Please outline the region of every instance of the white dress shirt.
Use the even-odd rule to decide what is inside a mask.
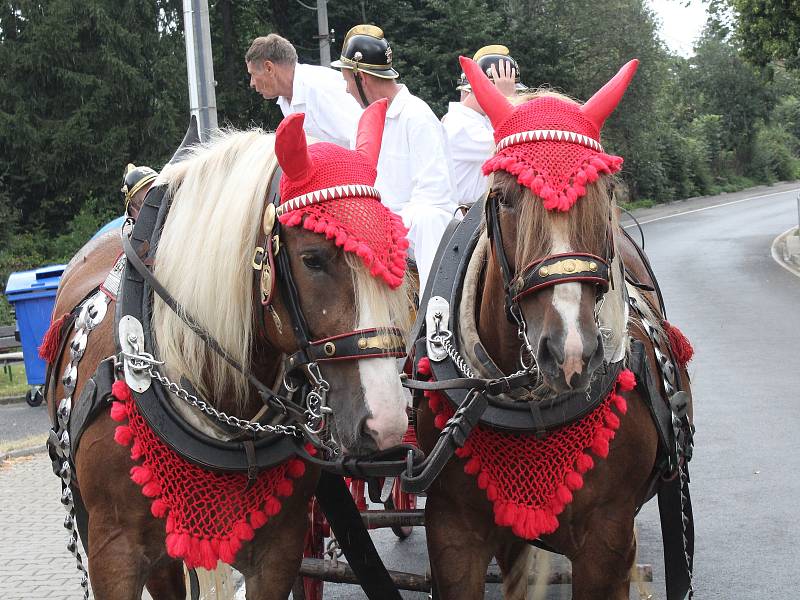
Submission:
[[[388,106],[375,186],[381,192],[382,202],[401,217],[409,232],[408,236],[420,276],[420,287],[422,292],[442,235],[456,210],[454,176],[446,138],[442,125],[428,105],[410,93],[404,84]]]
[[[480,199],[487,191],[488,177],[484,176],[481,169],[484,162],[491,157],[494,146],[493,132],[489,119],[485,116],[459,102],[450,102],[448,111],[442,121],[448,140],[454,168],[457,193],[456,198],[459,204],[470,204]]]
[[[291,102],[284,97],[278,97],[277,102],[284,116],[295,113],[305,113],[304,128],[306,134],[320,141],[330,142],[349,148],[352,140],[354,140],[362,110],[354,98],[347,93],[345,81],[339,71],[326,67],[297,63],[295,67]]]

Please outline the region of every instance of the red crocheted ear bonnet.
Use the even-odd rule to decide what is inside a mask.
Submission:
[[[379,191],[374,187],[388,101],[382,100],[370,105],[361,116],[358,127],[356,149],[348,150],[332,143],[320,142],[308,146],[303,128],[304,114],[296,113],[285,118],[276,130],[275,151],[283,172],[280,183],[281,204],[277,211],[280,222],[287,227],[301,225],[306,229],[324,235],[346,251],[354,253],[369,267],[372,275],[381,278],[393,288],[400,286],[405,275],[408,241],[402,219],[381,203]]]
[[[600,173],[610,174],[619,171],[623,161],[622,157],[606,154],[600,143],[600,131],[605,121],[620,101],[638,66],[638,59],[630,61],[605,85],[583,105],[561,98],[544,96],[536,98],[515,107],[499,92],[474,61],[462,56],[460,60],[462,68],[482,109],[486,112],[493,126],[497,153],[484,164],[483,171],[485,175],[498,170],[504,170],[516,176],[519,183],[527,187],[544,200],[544,206],[549,210],[568,211],[586,192],[585,184],[596,181]]]

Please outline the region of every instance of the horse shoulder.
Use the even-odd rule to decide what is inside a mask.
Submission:
[[[122,250],[121,240],[118,231],[110,231],[88,242],[75,254],[66,267],[61,279],[57,295],[54,316],[59,316],[70,311],[103,282],[115,263]]]

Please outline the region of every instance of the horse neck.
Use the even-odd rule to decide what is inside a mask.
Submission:
[[[253,352],[253,358],[250,365],[250,373],[259,381],[271,389],[278,378],[283,362],[283,355],[270,347],[262,346]],[[244,418],[250,418],[258,412],[263,406],[263,401],[255,389],[250,385],[248,396],[242,401],[236,398],[234,394],[225,394],[215,402],[216,407],[221,411]]]
[[[478,306],[478,331],[480,339],[493,361],[506,373],[511,373],[517,370],[517,366],[519,355],[519,342],[516,329],[507,319],[505,309],[505,294],[502,273],[494,257],[494,247],[491,245],[489,257],[482,282],[482,290],[480,302]]]

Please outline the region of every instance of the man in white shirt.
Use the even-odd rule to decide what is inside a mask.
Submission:
[[[442,234],[452,218],[457,205],[454,199],[455,181],[443,126],[425,102],[410,93],[406,86],[395,82],[399,75],[392,67],[392,51],[380,28],[370,25],[358,25],[350,30],[345,38],[340,59],[330,65],[341,70],[349,93],[364,107],[382,98],[387,98],[389,102],[375,186],[380,192],[384,203],[401,217],[409,230],[408,237],[420,277],[420,294],[424,290]]]
[[[461,94],[460,102],[450,102],[448,112],[442,120],[449,143],[456,180],[456,199],[459,205],[468,205],[480,200],[487,191],[488,179],[482,172],[482,165],[492,154],[494,146],[493,130],[491,124],[472,93],[469,83],[462,72],[457,88]],[[527,91],[527,86],[521,83],[518,64],[510,55],[508,48],[501,45],[489,45],[478,50],[473,58],[504,95],[509,96]]]
[[[349,148],[356,131],[359,118],[362,111],[358,104],[347,92],[341,77],[335,70],[325,67],[298,63],[296,50],[289,41],[275,33],[254,39],[244,58],[250,78],[250,85],[266,99],[276,98],[284,116],[300,112],[305,113],[304,128],[306,134],[319,140],[330,142]]]

